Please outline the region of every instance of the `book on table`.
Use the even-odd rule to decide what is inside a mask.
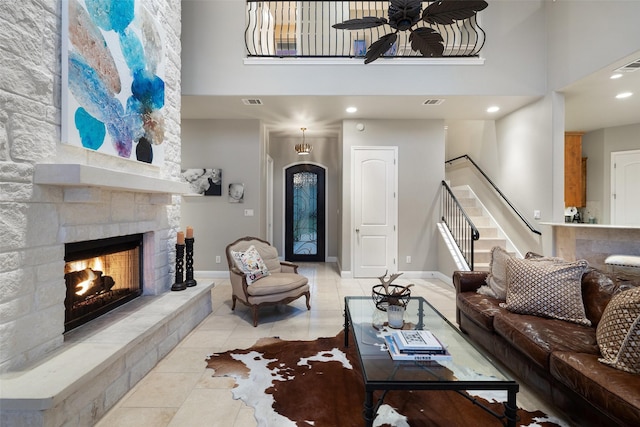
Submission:
[[[422,352],[430,353],[443,351],[444,347],[440,341],[428,330],[400,330],[394,332],[392,335],[400,352],[405,352],[409,353]]]
[[[393,360],[404,361],[443,361],[452,360],[451,354],[443,347],[439,350],[426,350],[410,352],[407,351],[401,352],[397,344],[397,339],[393,337],[395,334],[384,336],[387,348]]]

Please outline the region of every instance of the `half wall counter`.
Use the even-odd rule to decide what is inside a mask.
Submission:
[[[640,256],[640,226],[624,226],[581,223],[540,223],[551,228],[553,239],[554,255],[568,260],[586,259],[592,267],[607,271],[608,267],[605,263],[606,258],[612,255],[623,255]]]

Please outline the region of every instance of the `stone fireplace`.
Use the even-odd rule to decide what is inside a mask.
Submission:
[[[163,114],[165,159],[155,166],[69,145],[62,139],[62,2],[53,1],[6,2],[4,10],[10,18],[0,22],[3,33],[16,35],[13,43],[7,46],[6,78],[0,81],[2,108],[0,119],[0,229],[3,240],[0,249],[0,408],[0,426],[35,426],[92,425],[207,315],[211,308],[210,283],[178,293],[170,291],[174,273],[176,232],[180,222],[181,194],[189,192],[188,186],[180,182],[181,0],[139,0],[164,27],[165,101]],[[142,252],[138,273],[141,285],[136,298],[74,329],[65,326],[67,290],[65,278],[65,254],[67,245],[131,235],[142,236]],[[90,271],[103,271],[98,295],[110,292],[121,279],[95,265]],[[107,292],[111,279],[115,285]]]
[[[9,307],[27,300],[35,303],[21,306],[21,311],[7,310],[0,313],[4,326],[0,399],[0,424],[37,426],[92,425],[149,371],[211,311],[211,282],[199,280],[198,286],[181,292],[170,292],[175,273],[175,247],[180,195],[190,191],[187,184],[176,180],[79,163],[41,163],[34,166],[32,187],[40,202],[29,204],[28,208],[0,212],[13,225],[9,229],[24,229],[23,235],[6,235],[9,246],[18,241],[25,248],[16,252],[22,264],[12,274],[4,274],[4,298],[11,292],[15,293]],[[103,160],[94,153],[85,153],[89,164]]]

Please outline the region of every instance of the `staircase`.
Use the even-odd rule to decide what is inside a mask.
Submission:
[[[454,194],[469,217],[478,230],[480,235],[480,239],[474,242],[474,270],[481,271],[488,271],[491,258],[491,249],[495,246],[500,246],[508,251],[506,238],[500,237],[501,233],[494,221],[484,208],[473,192],[466,186],[451,188]]]

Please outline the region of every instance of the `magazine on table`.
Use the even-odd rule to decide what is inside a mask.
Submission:
[[[420,351],[427,352],[434,352],[443,351],[444,347],[440,341],[428,330],[400,330],[395,332],[392,334],[400,352],[416,352]]]
[[[453,360],[451,355],[444,347],[439,351],[434,351],[431,353],[422,352],[404,353],[400,351],[392,334],[384,336],[384,337],[387,348],[393,360],[404,361],[444,361]]]

